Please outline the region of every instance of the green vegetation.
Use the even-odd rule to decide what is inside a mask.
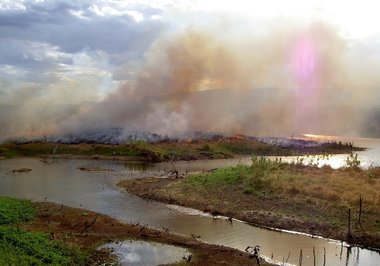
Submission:
[[[358,158],[358,154],[349,153],[351,154],[346,158],[345,163],[346,161],[346,167],[351,168],[357,168],[359,167],[361,162]]]
[[[328,166],[316,167],[319,162],[318,158],[308,159],[308,165],[303,165],[304,161],[299,158],[292,163],[284,163],[280,160],[271,161],[267,159],[253,156],[251,165],[239,165],[188,176],[183,179],[149,192],[149,198],[154,198],[155,194],[161,200],[170,194],[169,200],[178,204],[235,217],[255,223],[288,229],[321,234],[328,237],[344,239],[347,234],[347,211],[351,208],[352,218],[351,216],[352,233],[358,242],[365,245],[380,247],[380,193],[380,168],[376,167],[365,170],[359,168],[360,162],[357,155],[351,154],[347,158],[345,167],[335,170]],[[145,194],[144,186],[140,186],[141,190],[140,196]],[[362,198],[362,209],[358,208],[360,198]]]
[[[213,171],[191,176],[191,177],[186,179],[187,184],[192,186],[197,189],[213,189],[230,185],[235,185],[241,183],[242,179],[246,177],[247,173],[247,167],[241,165],[236,167],[226,168],[221,168]]]
[[[9,224],[14,224],[29,221],[33,218],[36,212],[35,208],[33,207],[31,202],[27,200],[16,199],[9,197],[0,197],[0,225]]]
[[[48,235],[44,233],[34,232],[29,232],[22,230],[14,225],[30,221],[37,212],[30,201],[6,197],[0,197],[0,229],[0,265],[84,265],[86,260],[86,255],[78,250],[64,245],[63,243],[49,239]]]
[[[0,265],[75,265],[84,264],[86,258],[82,253],[75,249],[66,247],[60,242],[50,240],[45,233],[29,232],[13,227],[0,226]]]
[[[251,166],[241,165],[230,167],[217,169],[213,171],[190,176],[184,181],[186,186],[190,186],[194,189],[199,190],[216,190],[214,189],[222,190],[231,186],[241,187],[241,191],[245,194],[253,194],[260,195],[264,194],[271,189],[271,176],[272,172],[284,167],[285,165],[279,160],[272,161],[266,158],[253,156]]]

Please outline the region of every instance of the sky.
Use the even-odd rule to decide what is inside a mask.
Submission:
[[[380,6],[376,1],[325,1],[277,0],[257,1],[168,0],[156,1],[111,0],[79,1],[37,0],[33,1],[13,0],[0,0],[0,137],[59,134],[81,130],[114,127],[173,135],[194,131],[212,131],[236,134],[289,136],[304,133],[367,136],[380,136],[380,78],[377,72],[380,66],[380,17],[377,13]]]

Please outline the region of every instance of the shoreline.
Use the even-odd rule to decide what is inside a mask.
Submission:
[[[312,237],[320,237],[337,241],[343,241],[348,244],[373,250],[379,252],[380,250],[380,239],[378,234],[362,234],[355,231],[350,237],[347,237],[347,233],[339,228],[335,228],[327,224],[300,218],[295,216],[285,215],[272,209],[267,211],[260,209],[254,209],[247,211],[241,209],[216,206],[215,201],[209,198],[216,197],[223,198],[223,195],[208,193],[209,201],[197,200],[198,193],[194,198],[187,195],[181,196],[178,186],[174,185],[184,179],[161,178],[151,177],[144,178],[127,180],[120,181],[117,185],[132,194],[148,200],[152,200],[164,203],[195,209],[199,211],[208,213],[213,216],[222,216],[239,220],[253,226],[269,230],[302,234],[310,235]]]
[[[365,148],[350,146],[349,144],[325,143],[315,147],[301,146],[292,146],[284,148],[273,144],[268,144],[247,139],[225,139],[221,140],[201,140],[189,142],[173,142],[155,143],[137,142],[133,144],[121,144],[117,145],[97,144],[82,143],[74,144],[40,143],[26,143],[22,144],[10,143],[6,143],[0,144],[0,159],[23,157],[40,157],[46,159],[52,158],[77,159],[108,160],[151,162],[189,161],[200,160],[223,159],[235,158],[241,156],[292,156],[315,155],[344,154],[365,150]]]
[[[29,231],[33,231],[44,232],[50,234],[52,240],[62,241],[66,244],[78,247],[83,250],[89,253],[91,259],[86,264],[91,265],[95,264],[99,265],[103,262],[110,262],[114,259],[110,253],[96,249],[99,245],[110,242],[133,239],[166,244],[186,248],[191,252],[192,258],[190,262],[185,264],[194,265],[257,265],[254,259],[249,258],[249,254],[245,252],[235,249],[217,245],[213,245],[201,242],[195,239],[175,234],[165,230],[158,230],[137,224],[129,224],[121,222],[111,217],[84,209],[74,208],[51,202],[32,202],[38,211],[36,217],[27,223],[19,225],[20,228]],[[261,265],[273,265],[261,259],[260,261]]]

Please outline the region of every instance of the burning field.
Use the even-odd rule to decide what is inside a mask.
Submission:
[[[122,135],[120,130],[112,130],[105,133],[97,132],[59,137],[25,139],[18,139],[0,144],[0,158],[7,158],[24,156],[31,157],[36,156],[43,157],[47,162],[49,158],[79,158],[125,160],[152,162],[209,159],[223,159],[244,156],[281,156],[313,154],[331,154],[348,153],[363,150],[363,148],[355,147],[350,143],[298,139],[280,138],[260,138],[237,135],[231,136],[216,134],[194,133],[191,139],[187,136],[183,138],[171,138],[156,134]]]

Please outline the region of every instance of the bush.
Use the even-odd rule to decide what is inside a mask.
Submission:
[[[277,170],[281,164],[281,160],[278,160],[272,161],[269,159],[262,157],[252,156],[251,161],[251,165],[252,173],[254,177],[264,177],[268,176],[271,172]]]
[[[203,144],[200,149],[202,151],[211,151],[211,149],[210,145],[206,143],[207,144]]]
[[[350,153],[349,157],[348,155],[345,161],[346,163],[346,167],[349,168],[358,168],[360,166],[361,162],[358,158],[358,154],[356,154]]]

